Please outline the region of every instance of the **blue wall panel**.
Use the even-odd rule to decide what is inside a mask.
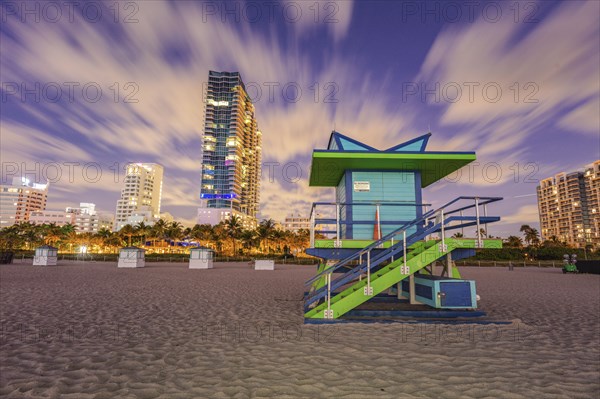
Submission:
[[[352,185],[348,191],[352,197],[351,202],[404,202],[420,202],[420,184],[416,185],[420,176],[415,176],[416,172],[386,172],[364,171],[351,171]],[[388,222],[409,221],[413,220],[421,213],[415,206],[386,206],[382,203],[380,207],[380,222]],[[352,214],[352,221],[375,221],[376,205],[353,205],[351,210]],[[374,224],[354,224],[352,231],[352,239],[373,239]],[[370,182],[370,191],[354,192],[353,185],[357,182]],[[388,234],[399,227],[400,223],[391,225],[381,224],[382,235]],[[410,229],[407,234],[413,233],[415,229]]]
[[[346,177],[344,173],[336,189],[336,203],[345,203],[347,200],[346,192],[347,194],[346,181]],[[348,220],[347,210],[347,206],[341,206],[340,217],[342,221]],[[341,238],[348,238],[346,233],[347,229],[347,225],[341,222]]]

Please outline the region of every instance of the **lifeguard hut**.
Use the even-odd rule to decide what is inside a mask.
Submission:
[[[330,136],[327,149],[313,151],[309,185],[315,187],[335,187],[335,202],[313,202],[310,217],[310,248],[305,252],[322,259],[316,275],[306,282],[305,309],[305,320],[334,319],[364,314],[363,309],[373,309],[372,303],[390,301],[402,304],[426,306],[435,309],[473,310],[477,308],[476,282],[463,279],[452,261],[474,255],[476,248],[502,248],[501,239],[483,239],[482,228],[501,219],[496,216],[487,216],[487,205],[503,198],[496,197],[461,196],[435,209],[423,201],[422,189],[455,172],[476,159],[475,152],[452,152],[426,151],[431,132],[382,151],[334,131]],[[458,239],[449,236],[457,231],[462,233]],[[470,232],[472,238],[464,238]],[[442,267],[436,270],[438,262]]]
[[[144,249],[132,246],[133,247],[125,247],[120,249],[119,253],[118,264],[118,268],[138,268],[145,267],[145,251]]]
[[[275,270],[275,262],[274,260],[264,259],[258,259],[254,261],[254,270]]]
[[[213,268],[213,264],[214,252],[212,249],[204,247],[199,247],[195,248],[191,248],[190,251],[189,269],[209,269]]]
[[[35,253],[33,260],[33,265],[46,266],[57,266],[57,253],[58,249],[54,247],[48,245],[44,245],[36,248]]]

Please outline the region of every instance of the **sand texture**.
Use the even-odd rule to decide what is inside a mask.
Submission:
[[[56,268],[14,264],[0,266],[0,397],[5,398],[322,398],[567,398],[600,398],[600,275],[563,275],[559,269],[519,268],[511,272],[504,268],[461,268],[464,277],[476,279],[481,308],[494,320],[512,321],[510,325],[369,324],[303,325],[301,301],[304,281],[314,273],[314,266],[277,265],[276,271],[254,271],[245,263],[216,263],[213,270],[189,270],[186,264],[148,264],[144,269],[117,269],[116,263],[60,263]]]

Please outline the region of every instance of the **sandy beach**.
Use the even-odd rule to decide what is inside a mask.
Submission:
[[[302,303],[303,282],[314,274],[314,266],[277,265],[276,271],[254,271],[246,263],[216,263],[212,270],[188,270],[186,264],[148,263],[144,269],[117,269],[115,263],[61,263],[56,267],[38,267],[22,264],[0,266],[0,397],[6,398],[372,398],[436,397],[447,398],[600,398],[600,275],[563,275],[559,269],[537,268],[460,268],[464,278],[476,279],[481,308],[494,320],[511,321],[511,325],[367,324],[303,325]]]

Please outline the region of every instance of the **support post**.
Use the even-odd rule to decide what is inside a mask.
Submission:
[[[480,220],[479,203],[479,199],[480,198],[476,197],[475,198],[476,219],[477,239],[476,248],[480,248],[484,245],[482,245],[481,235]]]
[[[415,294],[415,279],[414,274],[410,274],[412,275],[409,275],[409,291],[410,289],[409,298],[409,303],[412,304],[417,304],[418,302],[416,301]]]
[[[311,212],[310,229],[310,247],[314,249],[315,241],[315,216],[316,210],[314,206],[313,207]]]
[[[339,203],[336,203],[336,248],[340,248],[340,207]]]
[[[330,319],[334,318],[333,317],[332,311],[331,308],[331,273],[327,273],[327,309],[325,313],[325,318]]]
[[[441,220],[441,236],[442,246],[445,246],[445,230],[444,215],[444,211],[443,208],[440,212]]]
[[[440,232],[441,238],[441,245],[440,252],[445,252],[447,251],[447,247],[445,243],[445,228],[444,211],[442,208],[440,211],[441,228]]]
[[[453,276],[453,272],[452,267],[453,267],[452,263],[452,259],[451,252],[448,252],[446,256],[447,270],[447,274],[448,278],[452,278]]]
[[[363,292],[365,293],[363,294],[368,296],[373,295],[373,291],[371,286],[370,283],[370,249],[367,253],[367,284],[364,288]]]
[[[361,267],[362,263],[362,253],[360,253],[359,256],[359,268]],[[362,271],[359,275],[359,281],[362,281]]]
[[[487,223],[484,223],[485,236],[488,237],[489,237],[488,231],[488,227]],[[487,204],[485,204],[484,203],[483,208],[484,217],[487,217]]]
[[[371,288],[370,287],[370,252],[371,251],[367,252],[367,287]]]
[[[407,254],[406,235],[406,230],[404,230],[403,233],[403,257],[404,269],[402,274],[409,274],[409,271],[407,265]]]
[[[376,212],[378,219],[377,217],[376,225],[378,234],[380,239],[382,238],[381,225],[380,221],[381,219],[380,204],[376,204]]]

